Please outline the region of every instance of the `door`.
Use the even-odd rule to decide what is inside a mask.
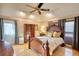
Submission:
[[[30,38],[27,36],[31,36],[30,37],[31,38],[35,36],[35,24],[24,24],[24,42],[25,44],[28,40]]]
[[[74,39],[74,21],[66,21],[64,24],[64,40],[66,44],[72,45],[72,43]]]

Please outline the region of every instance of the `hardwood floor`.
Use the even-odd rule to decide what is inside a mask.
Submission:
[[[28,45],[26,44],[22,45],[13,45],[14,51],[16,56],[38,56],[33,50],[29,50],[28,47]],[[55,51],[53,55],[54,56],[79,56],[79,51],[77,51],[69,47],[65,46],[66,47],[58,47]]]
[[[79,51],[77,51],[71,48],[66,46],[67,47],[58,47],[56,51],[55,51],[53,55],[56,56],[79,56]]]
[[[12,46],[8,43],[0,40],[0,56],[13,56],[13,51],[14,53]]]

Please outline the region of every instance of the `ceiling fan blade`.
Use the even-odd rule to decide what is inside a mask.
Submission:
[[[39,3],[38,8],[41,8],[43,4],[44,3]]]
[[[38,12],[41,16],[41,13],[38,9]]]
[[[35,10],[34,10],[29,13],[31,13],[37,11]]]
[[[37,9],[37,8],[27,4],[25,5],[30,8]]]
[[[50,9],[41,9],[39,10],[46,11],[50,11]]]

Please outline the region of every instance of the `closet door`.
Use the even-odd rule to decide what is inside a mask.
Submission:
[[[34,24],[30,24],[30,27],[31,37],[35,37],[35,25]]]
[[[25,24],[24,27],[24,43],[26,43],[27,42],[29,38],[28,36],[29,34],[30,38],[34,37],[35,35],[35,25],[33,24]]]

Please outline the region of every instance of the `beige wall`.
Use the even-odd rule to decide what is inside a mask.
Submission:
[[[48,25],[48,22],[46,21],[42,21],[44,22],[39,22],[38,26],[38,30],[40,34],[42,32],[46,33],[46,29]]]

